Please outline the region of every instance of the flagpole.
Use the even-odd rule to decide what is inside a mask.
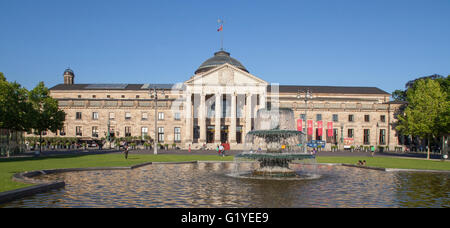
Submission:
[[[220,50],[222,51],[224,50],[223,47],[223,38],[224,40],[223,33],[223,27],[224,21],[222,19],[218,19],[219,26],[220,26],[218,31],[222,34],[219,35],[221,36],[220,40],[221,38],[220,42],[221,48]]]
[[[224,50],[223,47],[223,29],[221,32],[221,50],[223,51]]]

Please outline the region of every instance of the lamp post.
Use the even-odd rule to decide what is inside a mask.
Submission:
[[[109,143],[109,149],[111,149],[111,141],[110,126],[110,117],[108,117],[107,127],[108,129],[107,136],[107,140]]]
[[[157,148],[158,130],[157,124],[158,116],[158,110],[157,112],[158,106],[158,93],[156,89],[156,86],[154,86],[152,90],[151,88],[149,92],[150,93],[150,97],[154,99],[155,107],[155,116],[154,114],[155,121],[154,126],[155,124],[154,135],[154,153],[156,156],[157,152]],[[160,93],[164,98],[168,98],[167,97],[164,92],[164,90],[163,89]]]
[[[299,88],[297,95],[297,99],[301,99],[303,98],[305,102],[306,107],[305,108],[305,112],[303,122],[304,120],[304,133],[306,133],[306,128],[307,128],[306,124],[307,118],[307,110],[308,106],[307,104],[308,100],[312,99],[312,92],[308,89],[307,89],[302,92],[301,92]],[[303,93],[304,93],[304,96],[300,95]]]

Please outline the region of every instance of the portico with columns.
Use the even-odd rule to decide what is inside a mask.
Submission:
[[[196,74],[184,83],[185,87],[184,93],[185,101],[185,145],[201,146],[205,145],[210,148],[215,148],[215,146],[223,142],[228,142],[235,148],[240,148],[245,141],[245,137],[246,133],[252,130],[254,118],[258,109],[265,107],[267,94],[267,82],[239,68],[228,63],[225,63],[206,72]]]

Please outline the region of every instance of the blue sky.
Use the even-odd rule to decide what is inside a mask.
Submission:
[[[187,80],[202,62],[211,57],[220,47],[217,19],[222,17],[225,22],[223,33],[225,50],[238,60],[253,74],[269,82],[292,85],[374,86],[390,92],[396,89],[403,89],[406,81],[419,77],[433,74],[450,75],[450,0],[297,0],[293,1],[233,0],[222,1],[170,0],[151,1],[147,0],[0,0],[0,69],[10,81],[16,81],[31,90],[41,80],[49,87],[63,82],[62,72],[68,67],[75,70],[75,83],[175,83]]]

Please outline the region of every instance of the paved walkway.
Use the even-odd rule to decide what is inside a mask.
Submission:
[[[42,156],[69,155],[82,155],[101,154],[118,153],[122,153],[122,151],[113,149],[111,150],[104,150],[92,149],[90,150],[55,150],[43,151]],[[158,154],[168,154],[191,155],[217,155],[217,152],[214,150],[193,150],[190,152],[187,150],[176,150],[171,149],[167,150],[158,150]],[[370,157],[372,153],[368,152],[363,152],[357,151],[353,152],[347,151],[338,151],[334,152],[328,151],[320,151],[317,153],[317,157],[324,156],[345,156],[349,157],[356,156],[364,157],[365,156]],[[375,153],[374,157],[381,157],[385,156],[394,157],[406,157],[413,158],[426,159],[426,154],[422,153],[410,153],[388,152],[384,152],[382,153]],[[154,154],[153,150],[130,150],[130,154]],[[36,151],[28,151],[26,153],[14,156],[11,156],[11,158],[18,157],[33,157],[35,152]],[[241,150],[234,150],[226,152],[226,155],[234,155],[238,154],[242,152]],[[440,159],[442,155],[438,154],[431,154],[430,157],[432,159]]]

